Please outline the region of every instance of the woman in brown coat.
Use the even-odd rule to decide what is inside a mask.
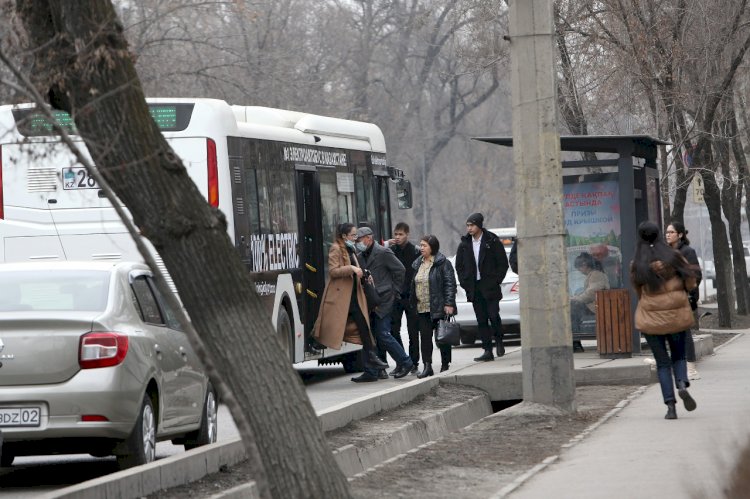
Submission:
[[[365,364],[382,369],[388,366],[376,356],[374,348],[375,342],[370,330],[366,298],[361,282],[363,271],[360,267],[354,253],[356,234],[356,227],[350,223],[344,223],[337,227],[336,237],[329,251],[328,262],[329,280],[324,291],[318,316],[314,327],[313,338],[325,347],[340,350],[347,330],[356,328],[365,352]]]
[[[652,222],[646,221],[639,225],[635,255],[631,267],[631,280],[638,299],[635,317],[636,326],[643,334],[655,358],[659,380],[664,402],[669,407],[665,419],[676,419],[674,385],[687,411],[696,409],[696,403],[686,389],[691,385],[688,378],[685,351],[685,336],[693,322],[693,315],[688,299],[688,292],[696,286],[695,270],[680,253],[666,244],[660,235],[658,226]]]

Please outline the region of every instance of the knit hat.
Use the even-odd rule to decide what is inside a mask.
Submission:
[[[483,226],[484,216],[480,213],[472,213],[467,219],[467,223],[470,223],[475,225],[481,229]]]

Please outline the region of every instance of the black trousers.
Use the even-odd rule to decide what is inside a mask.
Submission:
[[[479,287],[479,280],[475,284],[474,298],[472,302],[473,307],[477,321],[479,334],[482,341],[482,346],[484,350],[492,350],[493,335],[497,342],[502,342],[503,335],[501,319],[499,313],[499,300],[487,300],[483,295]]]
[[[349,307],[349,317],[356,323],[363,347],[366,352],[374,349],[374,339],[363,314],[358,305]]]
[[[404,306],[400,300],[395,302],[391,317],[391,334],[403,348],[403,343],[400,334],[403,316],[406,315],[407,326],[409,342],[409,355],[414,364],[418,364],[420,357],[420,348],[418,318],[415,310]]]
[[[437,320],[432,320],[429,313],[418,313],[418,324],[421,342],[421,348],[422,358],[424,363],[432,363],[433,345],[433,332],[437,325]],[[441,362],[446,365],[450,363],[452,359],[451,345],[440,345]]]

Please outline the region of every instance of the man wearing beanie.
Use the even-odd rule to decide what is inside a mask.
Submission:
[[[484,352],[481,356],[473,359],[480,362],[493,360],[492,341],[494,336],[497,346],[497,356],[501,357],[505,354],[501,320],[499,314],[499,303],[502,297],[501,284],[505,277],[509,264],[503,244],[497,236],[489,231],[483,230],[484,216],[480,213],[473,213],[466,220],[467,234],[461,238],[456,255],[456,269],[459,281],[474,309]]]

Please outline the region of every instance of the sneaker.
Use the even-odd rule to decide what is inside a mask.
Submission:
[[[693,362],[687,362],[688,378],[690,380],[697,380],[702,378],[695,367],[695,363]]]
[[[479,362],[493,361],[495,359],[491,350],[485,350],[483,354],[480,356],[476,358],[474,358],[474,361]]]

